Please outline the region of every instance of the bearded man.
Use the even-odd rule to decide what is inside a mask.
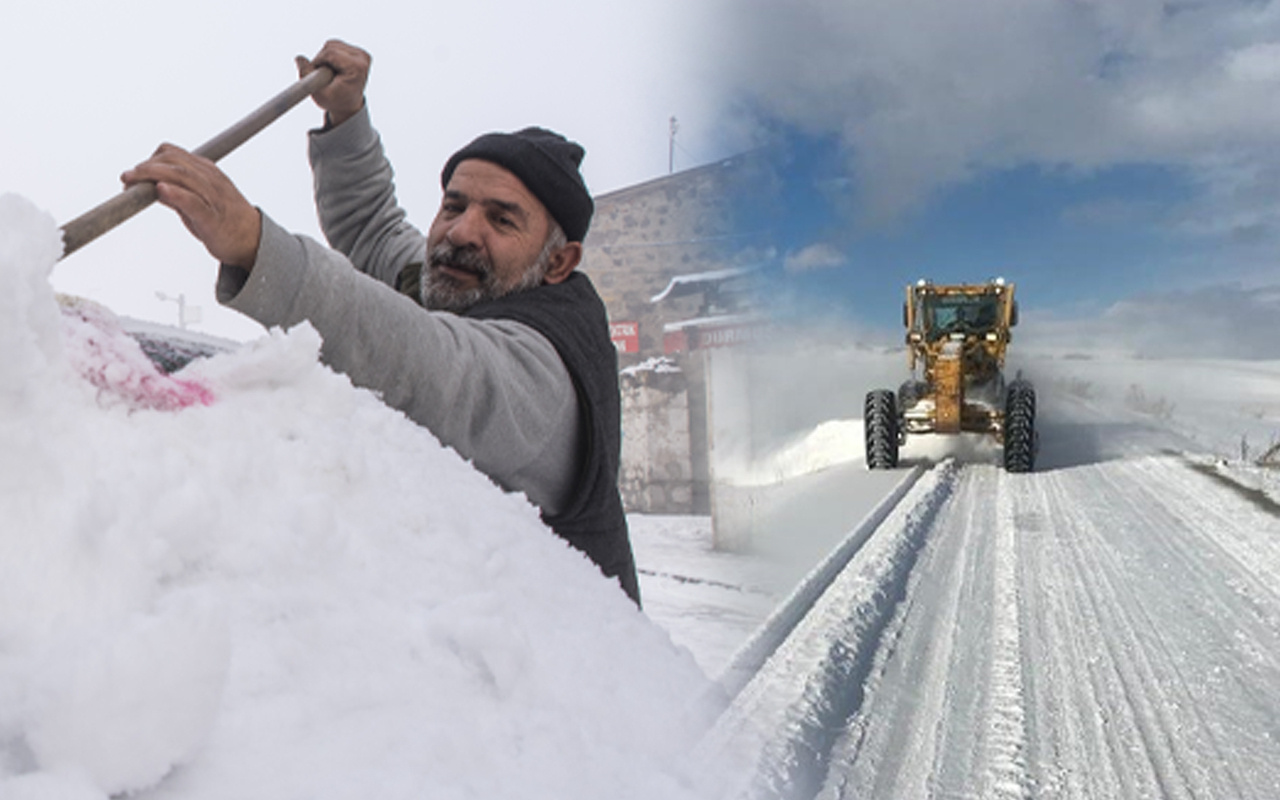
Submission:
[[[309,322],[323,335],[321,359],[434,433],[506,490],[524,492],[553,531],[584,552],[639,605],[639,589],[617,482],[620,444],[620,414],[616,351],[609,339],[604,306],[587,277],[577,270],[594,205],[579,171],[583,148],[541,127],[480,136],[453,155],[443,167],[441,206],[426,235],[408,223],[395,197],[392,172],[363,100],[371,58],[361,49],[330,40],[313,60],[297,59],[300,75],[327,65],[336,77],[313,98],[325,112],[325,126],[309,135],[319,221],[332,249],[284,230],[246,200],[216,165],[171,145],[162,145],[152,158],[121,176],[126,184],[155,181],[159,201],[174,210],[221,264],[217,284],[218,301],[270,327]]]

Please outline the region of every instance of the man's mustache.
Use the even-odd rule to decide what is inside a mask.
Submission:
[[[492,273],[492,264],[475,248],[470,246],[458,247],[446,242],[442,242],[430,250],[429,257],[429,267],[447,267],[475,274],[481,281],[487,280]]]

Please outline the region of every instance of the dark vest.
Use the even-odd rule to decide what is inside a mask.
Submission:
[[[636,570],[617,481],[619,472],[621,437],[620,399],[616,348],[610,340],[605,306],[588,278],[576,270],[563,283],[543,286],[477,304],[462,314],[475,319],[508,319],[530,326],[548,339],[559,354],[573,381],[579,404],[579,470],[570,499],[558,515],[541,514],[545,523],[572,546],[586,554],[607,576],[617,578],[628,596],[639,605],[640,597]],[[419,300],[418,274],[401,274],[396,288]],[[421,270],[420,265],[410,265],[404,273]]]

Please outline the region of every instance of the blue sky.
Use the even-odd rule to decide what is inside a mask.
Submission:
[[[1194,197],[1195,187],[1178,169],[1155,165],[1124,164],[1084,175],[1032,165],[983,173],[959,185],[941,189],[918,208],[878,225],[861,224],[852,179],[846,176],[841,147],[829,137],[808,137],[793,133],[769,155],[775,166],[773,192],[745,196],[739,209],[743,227],[760,234],[753,244],[773,250],[765,260],[771,273],[807,308],[817,305],[879,325],[896,325],[902,286],[921,277],[941,282],[983,281],[998,276],[1017,282],[1024,306],[1080,315],[1097,314],[1118,300],[1152,291],[1194,285],[1204,278],[1199,265],[1211,263],[1227,247],[1177,229],[1178,211]],[[815,263],[803,264],[806,248],[819,248]]]
[[[819,316],[835,314],[878,325],[897,326],[902,285],[923,276],[940,281],[980,281],[999,274],[1018,283],[1024,317],[1059,326],[1142,318],[1148,325],[1210,313],[1260,320],[1280,320],[1275,292],[1262,290],[1280,282],[1280,4],[1255,0],[1160,2],[1152,0],[858,0],[854,2],[742,0],[721,60],[736,104],[737,129],[753,129],[774,174],[741,204],[745,230],[760,234],[742,260],[766,262],[777,279],[771,295],[776,308]],[[1270,352],[1280,358],[1280,323],[1247,334],[1278,341]],[[1161,315],[1134,313],[1135,303],[1161,308]]]

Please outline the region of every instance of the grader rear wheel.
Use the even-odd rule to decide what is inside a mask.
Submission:
[[[1035,390],[1029,382],[1022,380],[1016,380],[1009,384],[1006,391],[1004,443],[1004,463],[1006,471],[1013,473],[1024,473],[1033,471],[1036,453],[1036,434],[1035,430],[1036,400]]]

